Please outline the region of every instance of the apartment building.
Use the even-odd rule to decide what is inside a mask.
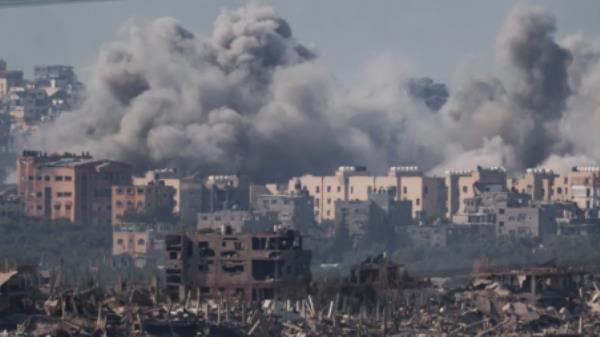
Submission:
[[[299,232],[290,230],[278,230],[259,233],[235,233],[227,227],[222,231],[189,232],[184,234],[171,234],[166,237],[166,270],[167,290],[173,298],[185,298],[187,293],[193,296],[218,297],[234,297],[248,301],[277,298],[299,298],[305,295],[311,279],[310,263],[312,252],[303,248],[303,238]]]
[[[114,161],[93,159],[87,152],[80,155],[70,153],[60,154],[50,154],[34,151],[25,151],[17,158],[17,177],[18,193],[25,204],[25,214],[32,217],[52,219],[65,219],[75,223],[96,224],[112,224],[112,205],[111,198],[113,185],[131,185],[131,165]]]
[[[398,228],[402,226],[409,226],[412,222],[411,202],[407,200],[396,200],[392,191],[381,188],[370,193],[367,200],[337,200],[335,203],[336,208],[335,229],[345,228],[350,236],[354,248],[357,248],[366,241],[375,240],[382,242],[394,236]]]
[[[600,167],[586,166],[575,166],[566,175],[561,176],[548,169],[542,168],[528,169],[523,177],[515,179],[508,179],[508,186],[510,190],[528,194],[536,201],[557,202],[575,202],[580,209],[585,210],[592,210],[600,207]]]
[[[133,177],[133,185],[140,186],[157,185],[170,186],[174,191],[174,205],[173,212],[179,216],[180,211],[182,187],[182,180],[176,169],[156,169],[147,171],[144,176],[138,177]]]
[[[134,265],[138,268],[142,268],[149,264],[159,267],[164,267],[165,259],[165,248],[164,239],[167,232],[161,228],[144,225],[135,225],[119,226],[113,228],[113,232],[112,255],[116,257],[129,256],[133,261]]]
[[[502,167],[493,167],[489,168],[477,167],[477,169],[472,171],[447,171],[445,178],[445,185],[447,189],[447,218],[451,220],[453,216],[465,209],[465,199],[473,198],[481,193],[489,191],[505,191],[507,182],[506,170]]]
[[[128,217],[133,219],[149,221],[165,221],[173,218],[174,199],[175,191],[174,187],[158,184],[149,184],[151,185],[139,186],[134,185],[124,186],[120,185],[112,186],[112,224],[117,225],[127,221]]]
[[[563,194],[563,189],[556,189],[554,185],[555,180],[560,180],[558,174],[554,173],[551,169],[541,168],[531,168],[526,170],[525,175],[520,178],[508,178],[507,183],[508,189],[515,192],[524,193],[528,194],[532,200],[539,201],[551,201],[555,200],[555,194]]]
[[[7,95],[11,88],[18,86],[22,86],[24,82],[23,77],[23,72],[21,71],[8,70],[4,69],[0,69],[0,97]]]
[[[577,166],[572,168],[571,172],[569,172],[568,179],[570,190],[571,201],[574,201],[580,209],[586,210],[597,209],[600,207],[600,167],[593,166]]]
[[[535,238],[542,238],[556,234],[556,223],[554,217],[548,217],[546,208],[531,202],[530,196],[526,194],[502,191],[504,192],[484,192],[472,198],[465,199],[465,209],[458,214],[453,215],[453,223],[459,225],[489,225],[494,227],[498,236],[506,235],[515,236],[529,236]]]
[[[411,201],[412,214],[413,218],[419,219],[431,214],[444,214],[446,205],[446,192],[444,184],[444,178],[436,177],[426,177],[418,167],[391,167],[387,175],[383,176],[370,176],[365,167],[357,166],[341,166],[333,176],[318,176],[308,175],[292,178],[288,184],[288,191],[294,190],[298,184],[314,198],[314,212],[316,221],[331,220],[335,219],[335,201],[368,200],[369,194],[380,189],[392,190],[396,200],[406,200]]]
[[[287,228],[300,229],[305,229],[311,227],[314,223],[314,201],[307,191],[297,186],[295,190],[289,193],[277,193],[277,190],[272,190],[276,194],[261,194],[255,197],[253,207],[253,211],[266,217],[272,214],[276,217],[279,224]]]

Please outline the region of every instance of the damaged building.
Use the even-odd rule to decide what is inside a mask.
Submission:
[[[235,297],[247,300],[267,299],[285,296],[299,296],[306,292],[311,278],[310,264],[311,260],[311,252],[303,248],[303,238],[298,231],[288,230],[277,230],[259,233],[235,233],[228,227],[221,231],[199,231],[182,234],[171,234],[166,237],[167,260],[166,265],[167,289],[173,297],[181,298],[190,293],[200,296],[216,296]]]

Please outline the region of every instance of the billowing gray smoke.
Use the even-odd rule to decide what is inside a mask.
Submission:
[[[518,169],[537,165],[549,158],[578,155],[600,158],[600,146],[582,145],[583,139],[566,135],[578,121],[590,117],[600,119],[597,94],[600,85],[599,52],[581,38],[566,39],[563,46],[554,40],[555,19],[541,8],[515,7],[498,36],[497,53],[503,76],[478,76],[463,69],[457,72],[448,96],[446,87],[432,82],[415,82],[402,64],[388,58],[379,58],[370,63],[359,86],[347,89],[335,82],[316,52],[296,40],[289,25],[270,7],[250,5],[234,11],[226,11],[217,18],[212,36],[204,37],[191,33],[169,18],[158,19],[146,27],[129,26],[123,40],[104,47],[94,67],[88,88],[89,96],[81,110],[65,114],[34,137],[28,146],[54,151],[91,151],[96,155],[135,162],[138,167],[176,166],[186,171],[217,172],[245,171],[257,179],[280,179],[306,172],[324,173],[341,164],[366,164],[378,171],[391,164],[417,164],[427,168],[471,168],[475,165],[502,165]]]

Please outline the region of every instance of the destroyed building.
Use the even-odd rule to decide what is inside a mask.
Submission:
[[[24,299],[29,298],[33,292],[34,294],[35,288],[38,284],[37,273],[34,267],[26,266],[15,268],[4,265],[0,270],[0,313],[8,311],[18,312],[25,309],[26,304]]]
[[[303,238],[298,231],[288,230],[277,230],[259,233],[235,233],[229,227],[221,231],[199,231],[180,234],[171,234],[166,237],[166,246],[167,256],[166,267],[167,289],[173,297],[183,298],[188,293],[203,296],[215,296],[236,297],[246,300],[255,300],[289,296],[299,296],[306,292],[311,278],[310,266],[311,252],[303,248]]]
[[[476,307],[480,312],[494,319],[508,321],[512,319],[516,329],[516,323],[535,329],[542,325],[556,325],[560,323],[559,308],[562,313],[578,311],[582,309],[580,301],[583,287],[586,281],[587,273],[581,269],[573,269],[559,268],[552,264],[519,269],[489,270],[477,270],[473,273],[472,292],[467,294],[473,300]]]

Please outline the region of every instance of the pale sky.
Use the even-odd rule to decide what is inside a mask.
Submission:
[[[330,66],[335,76],[342,80],[351,82],[356,79],[358,69],[370,59],[381,54],[392,55],[410,64],[413,73],[448,82],[457,66],[466,59],[475,60],[485,70],[491,70],[495,37],[507,13],[514,4],[524,1],[500,0],[487,1],[481,0],[381,0],[375,1],[353,0],[272,0],[259,2],[273,5],[290,24],[297,39],[303,43],[313,45]],[[173,16],[195,34],[211,35],[212,23],[222,8],[235,8],[247,2],[232,0],[213,1],[203,0],[122,0],[86,4],[7,8],[0,8],[0,57],[9,62],[9,68],[25,70],[27,75],[31,74],[33,66],[37,64],[73,64],[80,73],[92,63],[101,45],[114,39],[123,23],[133,18],[141,22],[164,16]],[[600,39],[600,0],[553,0],[549,1],[528,1],[548,7],[558,19],[558,37],[577,32],[594,39]]]

